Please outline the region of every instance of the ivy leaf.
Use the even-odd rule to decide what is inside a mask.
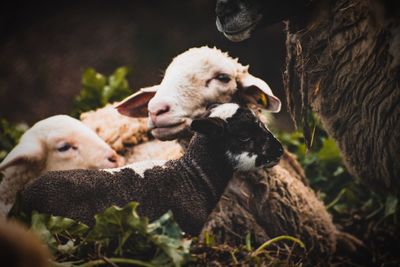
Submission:
[[[0,119],[0,162],[5,158],[8,153],[9,152],[16,146],[23,133],[29,128],[26,124],[13,124],[4,119]]]
[[[77,248],[72,246],[71,242],[73,242],[72,237],[77,238],[82,238],[84,234],[88,231],[89,227],[83,223],[77,222],[71,219],[57,216],[53,216],[44,214],[40,214],[33,211],[31,219],[31,230],[36,233],[43,242],[47,243],[50,249],[54,252],[58,250],[58,246],[60,245],[57,241],[56,237],[60,236],[66,239],[66,244],[69,244],[69,252]]]
[[[182,240],[183,234],[177,223],[173,220],[173,216],[170,211],[148,226],[148,230],[152,237],[152,241],[161,249],[163,253],[159,253],[152,262],[157,265],[165,265],[167,261],[172,260],[172,266],[181,266],[190,259],[190,255],[189,250],[191,242],[188,240]]]
[[[96,71],[95,69],[91,68],[87,68],[84,72],[83,74],[81,83],[84,88],[91,88],[101,91],[102,89],[106,84],[107,80],[105,76],[97,72]]]
[[[384,211],[385,217],[391,216],[389,215],[395,214],[398,204],[398,198],[393,195],[389,195],[386,199],[385,208],[385,213]]]
[[[82,89],[77,97],[75,98],[73,106],[74,106],[72,114],[74,117],[78,117],[81,113],[99,108],[104,106],[108,103],[119,101],[130,95],[132,93],[126,78],[130,72],[127,67],[120,67],[114,71],[114,73],[108,77],[98,72],[93,68],[89,68],[84,71],[81,79]]]
[[[138,203],[132,202],[121,208],[114,206],[110,207],[103,212],[95,216],[95,224],[93,228],[87,236],[87,241],[100,241],[104,243],[104,245],[109,245],[115,239],[117,243],[115,250],[114,249],[115,254],[121,256],[123,252],[124,245],[129,241],[129,239],[135,235],[141,234],[142,236],[146,235],[148,222],[147,218],[140,218],[137,213],[136,210]]]
[[[334,140],[329,138],[324,138],[322,148],[318,151],[317,156],[319,161],[326,162],[330,163],[339,162],[341,161],[340,152]]]

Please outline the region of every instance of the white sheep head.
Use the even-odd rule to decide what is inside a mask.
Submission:
[[[15,167],[23,169],[39,170],[39,173],[56,170],[99,168],[111,168],[119,166],[120,160],[116,153],[99,137],[93,131],[78,120],[65,115],[56,115],[40,121],[30,128],[22,137],[18,145],[11,151],[0,165],[0,171],[4,171],[10,167]]]
[[[205,114],[208,105],[215,103],[237,102],[243,105],[257,105],[272,112],[280,112],[281,102],[272,92],[269,86],[262,80],[248,73],[248,66],[244,66],[227,54],[216,48],[203,47],[192,48],[174,58],[166,71],[162,82],[158,85],[143,89],[124,100],[117,107],[120,113],[134,117],[141,117],[150,116],[149,125],[153,135],[160,140],[170,140],[180,137],[186,133],[193,118],[199,117]]]

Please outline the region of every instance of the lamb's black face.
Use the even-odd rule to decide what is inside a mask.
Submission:
[[[255,115],[248,109],[239,108],[233,116],[227,119],[227,131],[225,135],[228,146],[227,156],[234,162],[236,169],[241,170],[251,170],[263,166],[271,167],[277,164],[283,152],[283,149],[281,144]]]
[[[301,11],[309,1],[305,0],[216,0],[216,23],[218,30],[224,34],[230,41],[241,41],[250,37],[251,33],[255,30],[257,26],[264,25],[272,25],[272,24],[288,18]]]
[[[207,135],[215,139],[218,144],[225,147],[227,156],[236,170],[246,171],[255,169],[264,166],[271,167],[277,164],[283,152],[282,144],[272,135],[260,120],[249,109],[241,108],[236,104],[231,103],[221,105],[212,110],[209,118],[201,119],[204,123],[199,131],[199,120],[193,120],[192,129]]]

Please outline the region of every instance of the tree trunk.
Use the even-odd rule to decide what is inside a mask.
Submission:
[[[351,173],[371,185],[371,189],[379,189],[399,194],[400,190],[400,29],[399,4],[394,1],[339,0],[329,2],[318,10],[319,16],[310,20],[305,27],[294,21],[287,22],[287,63],[284,77],[285,87],[292,116],[297,119],[301,118],[307,126],[307,111],[309,107],[318,114],[328,134],[336,140],[344,158],[346,165]],[[301,107],[295,106],[295,100],[301,98]]]

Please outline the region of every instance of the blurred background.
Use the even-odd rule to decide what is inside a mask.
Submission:
[[[62,0],[47,3],[32,1],[26,3],[15,1],[2,5],[0,13],[0,117],[13,122],[25,121],[31,124],[50,115],[71,112],[74,97],[81,91],[81,76],[84,69],[91,66],[101,73],[109,75],[119,66],[128,66],[133,70],[129,77],[129,83],[132,90],[158,83],[162,80],[163,71],[175,56],[191,47],[206,45],[215,46],[240,59],[241,63],[250,65],[250,72],[266,81],[280,98],[284,101],[282,79],[285,55],[285,37],[281,23],[255,33],[255,38],[239,43],[231,43],[215,28],[214,0],[139,1],[129,0],[105,1],[68,1]],[[291,122],[283,111],[280,128],[291,129]]]
[[[281,100],[285,102],[282,79],[285,62],[285,36],[282,23],[257,30],[252,39],[233,44],[217,31],[215,24],[215,0],[112,0],[105,1],[83,0],[63,0],[48,2],[30,1],[26,3],[19,0],[0,3],[0,160],[14,145],[23,131],[15,131],[3,118],[13,123],[26,122],[30,125],[37,121],[54,114],[71,114],[73,107],[74,99],[82,89],[81,78],[84,70],[91,67],[107,76],[120,66],[128,66],[132,71],[128,77],[131,91],[159,83],[165,69],[174,57],[192,47],[205,45],[217,47],[240,59],[241,64],[250,64],[250,72],[266,81]],[[333,140],[317,130],[312,151],[307,150],[300,132],[278,134],[279,138],[291,152],[296,154],[312,186],[324,202],[341,230],[348,231],[364,241],[374,254],[375,266],[398,266],[400,207],[398,198],[392,195],[375,194],[351,177],[342,162],[339,150]],[[284,105],[276,126],[282,130],[292,130],[292,125]]]

